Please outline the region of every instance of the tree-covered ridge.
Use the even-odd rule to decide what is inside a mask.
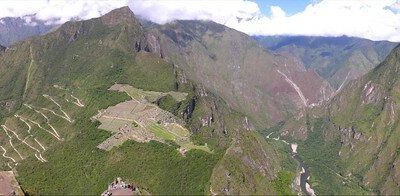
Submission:
[[[275,173],[280,169],[275,154],[257,134],[249,129],[249,123],[243,115],[233,110],[218,96],[208,91],[200,84],[194,83],[183,71],[153,52],[149,36],[128,8],[122,8],[99,18],[86,21],[68,22],[53,32],[12,45],[6,52],[0,54],[0,91],[1,123],[13,130],[16,134],[10,133],[12,145],[8,146],[6,156],[15,149],[19,152],[30,152],[22,155],[16,166],[21,187],[29,194],[97,194],[102,192],[107,184],[117,176],[137,183],[153,194],[209,194],[211,189],[215,192],[223,192],[226,183],[209,184],[212,179],[221,179],[220,175],[229,172],[235,168],[235,173],[229,177],[229,182],[240,183],[242,187],[231,187],[230,191],[250,194],[256,191],[263,194],[276,192],[270,185]],[[162,143],[154,141],[143,143],[128,141],[116,148],[106,151],[98,149],[97,145],[109,137],[111,133],[98,129],[99,123],[90,119],[100,110],[128,100],[128,96],[124,93],[107,91],[114,83],[124,83],[142,90],[167,93],[175,91],[187,94],[187,99],[180,101],[172,101],[167,96],[154,102],[161,108],[170,112],[185,122],[186,127],[192,134],[190,139],[196,145],[207,145],[214,153],[193,149],[183,156],[176,150],[178,146],[174,143],[168,142]],[[46,150],[42,150],[39,144],[33,146],[34,141],[24,140],[31,146],[40,151],[40,156],[34,148],[27,151],[27,145],[16,137],[28,133],[28,129]],[[240,141],[234,145],[244,150],[240,153],[225,153],[234,141]],[[9,169],[8,162],[13,161],[3,156],[0,159],[2,169]],[[257,167],[248,164],[245,160],[254,160]],[[261,179],[261,183],[255,187],[252,183]],[[0,140],[2,145],[11,142],[7,140]],[[242,182],[242,175],[246,175],[247,182]],[[259,143],[251,143],[256,137]],[[259,150],[264,152],[260,157]]]

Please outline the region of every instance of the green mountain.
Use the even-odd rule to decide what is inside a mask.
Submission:
[[[398,44],[386,41],[373,41],[360,38],[343,36],[339,37],[324,37],[302,36],[256,36],[255,39],[267,49],[283,54],[287,54],[295,57],[305,65],[306,69],[314,69],[318,74],[329,82],[333,88],[338,89],[350,80],[358,78],[362,76],[375,67],[386,58],[389,52]]]
[[[340,157],[343,163],[343,174],[347,175],[351,174],[357,177],[361,185],[367,189],[381,194],[390,195],[395,195],[400,194],[399,183],[400,185],[400,167],[399,163],[400,145],[399,139],[400,134],[400,130],[398,125],[399,119],[397,106],[400,100],[398,94],[400,87],[398,79],[400,64],[400,48],[398,45],[382,63],[360,79],[349,84],[339,96],[335,97],[333,101],[328,105],[328,111],[330,116],[331,122],[340,134],[342,143],[340,150]]]
[[[0,18],[0,44],[5,46],[9,46],[18,41],[20,41],[33,36],[44,34],[57,27],[57,25],[48,24],[46,21],[36,19],[34,15],[30,15],[22,17],[10,17]]]
[[[268,127],[289,117],[299,115],[304,108],[320,104],[328,99],[333,92],[332,88],[317,73],[312,70],[307,71],[302,63],[291,57],[268,52],[249,36],[245,34],[216,23],[208,21],[176,21],[165,25],[150,27],[149,31],[155,36],[150,38],[155,41],[152,45],[160,56],[173,63],[184,71],[188,76],[211,92],[220,96],[232,107],[250,117],[255,123],[254,127],[263,128]]]
[[[101,17],[85,21],[67,22],[56,30],[45,35],[33,37],[10,46],[5,52],[0,53],[0,146],[1,150],[0,163],[1,170],[15,169],[18,173],[18,180],[23,190],[29,194],[99,194],[107,188],[107,184],[118,176],[138,184],[141,190],[154,194],[212,194],[216,193],[235,194],[275,194],[290,191],[290,181],[282,181],[282,172],[290,176],[296,166],[282,166],[281,162],[286,162],[289,157],[282,155],[253,130],[250,120],[242,114],[232,109],[219,95],[209,90],[185,72],[184,67],[172,63],[164,56],[170,52],[164,49],[161,54],[154,42],[155,35],[143,28],[127,6],[113,11]],[[133,135],[132,129],[140,130]]]
[[[337,38],[339,43],[328,38],[301,45],[308,53],[290,53],[283,50],[288,46],[297,48],[299,44],[282,45],[275,50],[267,50],[251,37],[222,25],[207,21],[176,21],[162,25],[144,23],[137,19],[127,6],[90,20],[68,22],[51,32],[15,43],[0,53],[0,162],[0,170],[13,170],[17,172],[17,179],[26,194],[99,194],[105,190],[109,182],[118,177],[137,184],[143,194],[199,195],[205,194],[286,195],[301,193],[306,180],[301,173],[305,166],[310,175],[309,183],[318,195],[399,194],[399,134],[397,109],[399,86],[398,79],[400,47],[396,47],[380,65],[374,68],[373,62],[377,62],[384,58],[392,43],[374,43]],[[333,75],[324,75],[326,68],[347,71],[349,66],[359,74],[372,70],[358,79],[351,80],[336,93]],[[331,63],[343,58],[347,61],[359,51],[368,60],[361,70],[352,65]],[[321,52],[338,52],[323,61],[327,64],[319,67],[318,60],[304,61],[315,47],[319,56]],[[341,52],[348,46],[351,52]]]
[[[385,60],[375,68],[360,78],[352,81],[337,95],[328,103],[323,106],[311,109],[307,113],[302,119],[291,119],[281,126],[279,131],[287,139],[294,139],[299,141],[299,154],[310,170],[313,189],[320,194],[335,195],[350,194],[354,195],[365,194],[394,195],[400,194],[400,168],[399,161],[400,143],[398,139],[400,135],[398,109],[400,84],[398,78],[400,63],[400,47],[396,46]]]

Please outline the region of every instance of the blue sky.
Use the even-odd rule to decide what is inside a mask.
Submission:
[[[311,4],[314,2],[318,2],[315,0],[254,0],[259,6],[260,9],[263,14],[270,15],[271,13],[270,6],[278,6],[282,8],[289,16],[299,12],[303,11],[307,5]]]

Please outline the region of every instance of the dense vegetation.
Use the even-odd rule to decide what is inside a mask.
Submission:
[[[281,171],[278,173],[278,177],[272,181],[272,184],[279,195],[293,195],[291,188],[290,184],[291,185],[293,181],[294,175],[293,173],[285,171]]]
[[[135,31],[128,26],[120,25],[114,28],[110,28],[95,20],[80,23],[83,28],[97,28],[81,35],[73,41],[51,34],[33,39],[28,42],[32,48],[36,68],[31,70],[26,101],[34,105],[50,107],[48,102],[40,96],[45,93],[60,98],[64,97],[63,92],[52,87],[55,83],[67,89],[86,103],[85,107],[79,110],[63,105],[76,121],[72,125],[54,117],[50,118],[54,126],[68,139],[62,142],[53,142],[44,155],[47,159],[48,163],[42,163],[31,157],[19,164],[17,168],[19,175],[18,179],[23,189],[30,194],[98,194],[106,189],[108,183],[118,176],[138,184],[153,194],[203,194],[207,189],[209,180],[214,166],[222,155],[217,151],[211,154],[198,150],[192,150],[184,157],[178,153],[176,145],[153,142],[143,144],[131,141],[125,143],[121,146],[108,152],[96,148],[97,145],[111,135],[107,132],[97,129],[98,123],[89,120],[97,111],[128,99],[124,93],[114,93],[107,90],[114,83],[126,83],[142,89],[165,92],[176,90],[176,76],[173,66],[151,54],[143,52],[135,53],[128,52],[130,47],[125,48],[124,43],[129,41],[128,35],[129,31]],[[21,83],[17,96],[21,96],[26,74],[13,78],[16,84]],[[66,24],[57,31],[73,31],[76,24]],[[22,107],[15,112],[25,114],[27,110]],[[45,142],[51,143],[51,138],[47,138]],[[29,57],[29,50],[25,50],[27,57]],[[98,44],[100,39],[105,44]],[[30,58],[24,58],[28,61],[29,66]]]
[[[261,54],[241,58],[242,53],[234,54],[233,65],[244,59],[272,64],[272,56],[259,49],[258,45],[246,36],[217,24],[192,21],[173,23],[158,33],[167,33],[161,40],[171,39],[169,51],[157,52],[151,51],[146,32],[134,18],[107,18],[78,22],[68,22],[54,32],[13,45],[10,50],[0,53],[0,123],[13,122],[14,114],[26,115],[39,118],[35,112],[23,107],[23,103],[57,110],[56,106],[41,95],[48,94],[54,97],[74,120],[72,124],[52,115],[49,120],[66,140],[58,141],[34,127],[33,130],[48,148],[43,155],[48,160],[44,164],[32,156],[23,161],[16,167],[20,184],[28,194],[98,194],[106,189],[108,183],[117,176],[135,183],[152,194],[168,194],[197,195],[213,193],[224,194],[271,194],[288,195],[293,194],[291,187],[295,174],[299,169],[297,163],[291,156],[289,146],[280,140],[266,140],[264,136],[279,137],[299,144],[298,155],[310,169],[312,186],[318,194],[368,194],[386,189],[396,194],[396,184],[389,180],[397,176],[394,166],[399,155],[398,142],[398,119],[390,108],[397,106],[390,101],[398,101],[399,89],[394,80],[379,82],[379,78],[396,78],[397,68],[375,70],[378,79],[370,75],[360,82],[353,84],[356,88],[345,91],[341,98],[332,100],[334,104],[323,118],[304,116],[307,120],[303,140],[297,140],[283,121],[260,134],[251,130],[261,124],[252,124],[254,118],[246,118],[240,113],[234,111],[229,107],[242,108],[244,114],[258,113],[265,123],[270,122],[274,110],[269,111],[267,107],[279,104],[270,100],[285,101],[286,112],[274,107],[280,114],[276,116],[278,121],[284,117],[294,118],[289,97],[275,97],[268,90],[265,97],[236,93],[248,88],[238,90],[230,87],[241,86],[240,79],[249,78],[254,82],[265,81],[256,87],[266,86],[283,78],[273,75],[264,81],[245,74],[235,79],[230,77],[246,66],[227,67],[225,52],[231,50],[231,43],[237,44],[247,54]],[[194,144],[205,145],[211,149],[212,153],[192,149],[183,157],[177,150],[178,146],[172,142],[157,142],[141,143],[129,141],[109,151],[100,150],[96,146],[109,137],[112,133],[98,129],[99,123],[90,119],[100,110],[129,99],[126,94],[106,90],[115,83],[127,84],[144,90],[164,92],[177,91],[188,93],[187,99],[181,102],[168,95],[156,101],[160,107],[183,119],[192,134],[191,139]],[[371,94],[379,98],[372,104],[365,104],[364,87],[372,79],[379,93]],[[276,73],[271,67],[261,64],[250,68],[246,73]],[[71,93],[86,103],[84,107],[78,108],[66,100]],[[215,78],[209,78],[202,75],[186,74],[202,66]],[[207,91],[202,80],[212,81],[218,87],[212,92]],[[344,142],[342,132],[350,130],[350,142]],[[7,159],[0,157],[0,168],[7,169]],[[366,139],[355,142],[355,135],[361,133],[360,138],[373,138],[369,144]],[[198,58],[202,53],[187,52],[196,49],[202,50],[206,60]],[[326,51],[320,53],[322,59],[333,55]],[[329,75],[336,71],[331,67],[323,70]],[[160,129],[156,124],[152,127],[158,134]],[[160,57],[170,52],[170,59]],[[178,58],[173,54],[188,54]],[[240,81],[228,87],[232,80]],[[131,14],[121,12],[118,17]],[[162,135],[169,140],[173,135]],[[174,60],[175,66],[165,60]],[[67,90],[54,88],[55,84]],[[379,146],[376,150],[370,146]],[[374,169],[380,174],[373,174]],[[228,104],[220,96],[229,101]],[[252,98],[240,100],[244,97]]]
[[[335,194],[364,194],[368,193],[359,186],[359,181],[355,178],[346,176],[341,173],[343,165],[339,156],[340,144],[340,139],[336,133],[328,131],[327,123],[322,119],[314,119],[309,122],[310,127],[308,128],[311,130],[307,138],[304,142],[300,143],[298,151],[301,158],[308,167],[309,167],[311,179],[311,183],[315,191],[320,194],[334,195]]]
[[[239,190],[246,194],[276,192],[270,184],[275,175],[275,167],[279,161],[275,153],[261,137],[252,131],[244,131],[244,116],[230,109],[224,101],[208,91],[206,96],[199,96],[199,87],[186,78],[180,70],[154,53],[149,52],[149,46],[145,39],[144,31],[130,12],[122,9],[98,19],[78,22],[68,22],[53,32],[43,36],[35,37],[12,46],[12,50],[0,54],[0,78],[1,122],[12,119],[14,114],[24,115],[43,120],[38,114],[21,104],[27,103],[36,107],[42,107],[58,110],[57,106],[41,95],[48,94],[58,101],[74,121],[71,123],[49,113],[49,120],[65,140],[59,141],[33,126],[32,130],[48,148],[43,155],[48,162],[42,163],[31,156],[24,160],[16,167],[20,184],[28,194],[98,194],[106,189],[108,183],[118,176],[136,184],[153,194],[208,194],[211,188],[211,181],[225,177],[226,169],[234,174],[228,179],[241,186],[231,187],[232,191]],[[188,93],[187,99],[181,102],[173,101],[169,95],[158,101],[160,107],[169,111],[185,120],[187,128],[193,132],[192,139],[195,144],[207,144],[213,153],[192,149],[183,157],[177,150],[178,146],[170,142],[162,143],[158,142],[140,143],[129,141],[110,151],[99,150],[96,146],[109,137],[112,133],[98,129],[99,123],[90,120],[98,111],[129,99],[125,93],[113,92],[106,90],[115,83],[128,84],[144,90],[164,92],[179,91]],[[236,145],[243,150],[243,154],[227,154],[226,151],[234,141],[243,141]],[[67,100],[72,94],[81,100],[86,106],[79,108]],[[242,160],[255,160],[260,167],[269,167],[262,172]],[[225,184],[216,184],[213,191],[222,192]],[[2,169],[7,169],[7,160],[1,157],[0,161]],[[204,125],[204,119],[213,119]],[[247,176],[244,182],[242,176]]]

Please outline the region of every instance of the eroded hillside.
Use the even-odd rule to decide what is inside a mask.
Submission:
[[[207,90],[219,95],[232,107],[242,112],[256,122],[258,128],[268,127],[291,116],[298,115],[304,108],[320,104],[328,99],[333,92],[331,87],[313,71],[306,71],[301,62],[289,57],[270,53],[262,48],[255,40],[245,34],[210,21],[176,21],[165,25],[152,27],[150,31],[153,35],[151,45],[160,56],[173,63],[195,81],[205,86]]]

